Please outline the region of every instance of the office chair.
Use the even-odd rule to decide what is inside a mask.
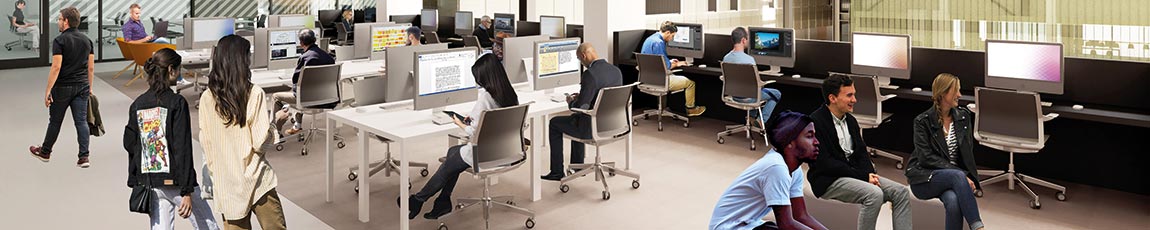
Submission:
[[[279,151],[283,149],[282,141],[292,137],[296,137],[305,144],[301,149],[301,155],[308,155],[307,145],[315,138],[311,138],[317,133],[323,133],[329,131],[316,127],[316,116],[336,108],[341,101],[340,87],[339,80],[340,82],[341,63],[317,66],[306,66],[301,70],[296,90],[296,103],[289,105],[292,109],[313,117],[309,128],[298,133],[282,137],[276,144],[276,150]],[[337,147],[344,146],[343,139],[338,135],[334,135],[336,140],[338,140]],[[276,127],[278,131],[282,127]]]
[[[485,228],[489,228],[491,207],[502,207],[514,212],[528,217],[524,226],[530,229],[535,226],[533,211],[515,205],[514,196],[491,196],[490,191],[491,178],[507,173],[518,168],[527,162],[523,130],[528,109],[531,103],[525,103],[519,105],[484,111],[478,121],[478,125],[474,133],[468,141],[471,144],[474,164],[467,172],[482,180],[484,185],[482,197],[474,198],[457,198],[456,210],[438,218],[440,225],[439,229],[447,229],[446,220],[460,213],[465,209],[478,205],[482,206]]]
[[[268,18],[268,15],[264,14],[261,14],[256,17],[256,28],[265,28],[267,27],[266,22]]]
[[[723,63],[721,64],[723,75],[719,77],[723,82],[723,95],[721,100],[728,106],[745,111],[745,117],[744,124],[736,125],[727,125],[725,130],[717,133],[717,141],[720,145],[725,143],[724,136],[728,136],[734,133],[745,132],[746,138],[750,139],[750,149],[755,151],[756,147],[754,139],[751,135],[753,133],[761,134],[766,140],[766,134],[762,127],[765,127],[765,120],[770,118],[760,116],[760,119],[754,119],[750,116],[752,111],[762,114],[762,110],[772,110],[775,108],[762,108],[769,98],[762,98],[761,90],[763,86],[775,82],[774,80],[764,81],[759,77],[756,65],[752,64]],[[751,98],[756,100],[754,102],[746,103],[735,98]],[[757,127],[753,126],[752,122],[759,125]]]
[[[358,107],[378,104],[386,102],[386,91],[381,89],[387,89],[387,77],[368,77],[353,83],[353,91],[355,96],[353,106]],[[391,155],[390,148],[391,140],[378,135],[373,135],[376,139],[385,144],[385,156],[383,160],[377,161],[370,164],[369,178],[383,170],[385,177],[390,177],[392,173],[400,173],[400,162]],[[429,176],[428,163],[413,162],[409,162],[409,167],[421,167],[420,175],[424,177]],[[349,168],[348,181],[355,181],[358,177],[359,166],[354,166]],[[358,182],[353,190],[357,193],[359,193]]]
[[[109,31],[103,36],[98,39],[97,43],[105,43],[112,44],[117,36],[122,30],[122,26],[124,22],[123,18],[127,13],[122,12],[117,14],[112,20],[115,23],[111,25],[103,24],[99,26],[100,30]]]
[[[9,42],[5,44],[5,48],[9,51],[11,51],[13,47],[19,46],[23,46],[27,50],[31,50],[31,46],[32,42],[26,38],[29,34],[29,32],[18,32],[16,24],[10,23],[14,20],[14,16],[8,16],[8,21],[10,25],[10,32],[18,36],[18,40]]]
[[[464,35],[463,38],[464,46],[467,47],[476,47],[482,49],[484,49],[483,48],[479,41],[477,37],[472,35]]]
[[[435,44],[440,43],[439,37],[438,36],[436,32],[425,32],[424,36],[425,42],[425,44]]]
[[[633,116],[633,125],[638,126],[637,118],[649,119],[649,116],[656,116],[658,121],[658,131],[663,131],[662,121],[662,117],[671,117],[675,119],[684,121],[683,127],[689,127],[689,119],[685,116],[679,115],[666,110],[666,96],[670,94],[679,93],[685,91],[685,89],[675,90],[673,91],[669,89],[669,82],[672,74],[662,56],[650,54],[634,53],[638,63],[639,76],[638,80],[641,84],[637,86],[640,92],[654,96],[658,98],[658,108],[644,111],[642,114]]]
[[[338,44],[342,46],[351,45],[349,38],[349,32],[345,26],[343,22],[336,22],[334,26],[337,32],[337,35],[336,40]]]
[[[636,189],[640,187],[640,174],[616,168],[614,162],[603,162],[601,158],[600,147],[609,144],[622,140],[631,134],[632,128],[630,124],[632,88],[640,83],[634,83],[626,85],[604,88],[600,90],[593,109],[587,110],[571,107],[571,111],[589,116],[591,124],[591,137],[586,139],[563,134],[564,138],[585,144],[595,146],[595,162],[590,164],[571,164],[570,169],[578,171],[561,179],[560,192],[567,193],[570,189],[566,182],[577,179],[594,172],[596,181],[601,181],[603,186],[602,200],[610,200],[609,188],[606,181],[606,175],[615,176],[616,174],[632,178],[632,188]]]
[[[859,75],[836,73],[831,72],[830,75],[842,75],[849,76],[854,81],[854,85],[856,89],[856,96],[857,100],[854,111],[851,113],[857,120],[860,129],[869,129],[876,128],[888,121],[893,114],[882,112],[882,102],[898,96],[893,94],[889,95],[881,95],[878,85],[874,76]],[[903,169],[905,160],[902,156],[867,146],[867,150],[871,157],[881,156],[882,157],[896,160],[895,169]]]
[[[1038,93],[994,89],[978,87],[975,91],[975,102],[977,106],[974,128],[974,136],[979,144],[998,150],[1009,152],[1010,160],[1006,171],[984,170],[978,170],[980,175],[998,175],[979,181],[984,185],[1008,180],[1008,189],[1013,190],[1016,183],[1031,196],[1030,207],[1034,209],[1041,209],[1038,197],[1029,187],[1026,183],[1031,183],[1056,190],[1056,198],[1060,201],[1066,201],[1066,187],[1029,176],[1015,171],[1014,153],[1037,153],[1042,149],[1049,137],[1044,131],[1043,123],[1058,117],[1058,113],[1042,114],[1040,101]],[[981,198],[983,192],[979,190],[975,194]]]

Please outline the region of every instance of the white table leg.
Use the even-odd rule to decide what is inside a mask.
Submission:
[[[541,187],[542,181],[540,177],[542,151],[543,144],[539,144],[549,142],[543,138],[543,131],[541,123],[544,123],[539,121],[541,118],[539,116],[530,118],[531,126],[531,135],[534,143],[535,143],[531,150],[529,180],[532,187],[532,201],[539,201],[542,197]]]
[[[410,185],[410,164],[405,149],[406,144],[404,140],[397,141],[398,145],[397,150],[399,154],[400,166],[399,178],[400,176],[400,195],[399,193],[400,201],[400,230],[410,230],[410,220],[406,217],[408,216],[410,203],[409,202],[410,192],[408,188]]]
[[[369,156],[369,143],[366,131],[360,129],[358,138],[361,145],[361,150],[360,165],[358,174],[361,178],[358,179],[359,187],[360,190],[358,194],[359,196],[359,220],[365,223],[370,221],[370,195],[371,191],[370,186],[369,165],[370,161]]]
[[[325,181],[326,185],[325,192],[325,202],[332,202],[332,191],[334,188],[333,171],[333,153],[332,144],[334,137],[334,131],[331,127],[335,127],[335,120],[329,118],[328,116],[325,123],[326,127],[325,127],[328,131],[326,136],[325,155]]]

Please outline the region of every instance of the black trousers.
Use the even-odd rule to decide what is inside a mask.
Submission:
[[[571,116],[559,116],[551,118],[549,124],[549,131],[550,161],[550,174],[558,174],[563,173],[563,133],[578,138],[590,138],[591,126],[589,117],[585,115],[573,115]],[[571,164],[583,164],[585,156],[585,144],[571,140],[571,156],[570,160]]]
[[[461,159],[460,153],[460,149],[467,145],[458,145],[449,148],[446,156],[446,160],[441,164],[435,173],[428,181],[426,185],[417,193],[412,197],[424,202],[437,193],[439,194],[435,201],[433,210],[452,209],[451,195],[461,173],[471,167]]]
[[[72,117],[76,128],[79,147],[78,157],[87,157],[89,153],[90,130],[87,122],[88,106],[88,102],[90,94],[90,86],[86,84],[85,85],[65,86],[56,86],[51,90],[52,102],[49,106],[49,122],[41,149],[42,153],[51,153],[53,147],[57,140],[62,124],[65,112],[70,108]]]

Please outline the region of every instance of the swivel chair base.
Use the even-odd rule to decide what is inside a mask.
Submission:
[[[400,161],[393,158],[390,151],[387,151],[383,160],[376,161],[369,164],[370,169],[367,177],[369,178],[377,174],[383,170],[385,177],[390,177],[392,173],[397,174],[401,172],[400,167]],[[421,168],[420,173],[421,176],[426,177],[429,175],[428,167],[430,166],[426,163],[414,162],[409,162],[409,167],[414,167]],[[358,174],[359,166],[354,166],[349,168],[348,181],[356,181],[359,176]],[[357,194],[359,191],[359,187],[357,183],[354,190]],[[387,149],[389,149],[389,144],[386,140],[380,140],[388,145]],[[411,187],[411,183],[409,183],[409,188]]]
[[[485,228],[489,228],[490,220],[490,215],[492,207],[500,207],[518,214],[523,215],[528,217],[524,225],[529,229],[533,228],[535,224],[534,220],[535,214],[533,211],[515,205],[514,196],[497,196],[491,197],[489,189],[490,182],[488,178],[484,178],[484,190],[482,197],[474,198],[460,198],[456,200],[455,210],[438,218],[440,224],[438,229],[443,230],[448,230],[447,226],[444,221],[448,218],[453,216],[468,208],[478,205],[482,206],[483,212],[483,216],[485,223]]]
[[[896,169],[903,169],[905,162],[905,158],[901,156],[889,152],[869,147],[867,149],[871,157],[877,157],[875,156],[891,159],[896,161],[895,165]]]
[[[573,164],[569,166],[573,170],[578,170],[578,172],[572,174],[564,177],[561,180],[560,191],[564,193],[568,192],[570,188],[566,183],[569,181],[577,179],[594,172],[596,181],[601,181],[604,189],[602,192],[602,200],[609,200],[610,196],[609,187],[606,181],[606,176],[609,175],[611,176],[620,175],[627,177],[633,178],[632,184],[632,188],[636,189],[640,187],[639,181],[640,177],[638,173],[623,170],[616,168],[614,162],[602,162],[601,158],[598,154],[598,148],[597,146],[595,162],[591,164]]]
[[[995,176],[980,181],[980,184],[985,185],[1004,181],[1008,181],[1008,189],[1013,190],[1016,183],[1032,198],[1029,202],[1030,209],[1038,209],[1042,208],[1038,196],[1026,183],[1032,183],[1036,185],[1056,190],[1055,196],[1057,200],[1062,201],[1067,200],[1065,187],[1054,183],[1028,176],[1014,170],[1014,153],[1010,152],[1010,161],[1007,170],[1003,171],[997,170],[978,170],[978,175],[993,175]],[[980,189],[974,194],[979,197],[982,197],[983,193]]]
[[[753,133],[759,134],[763,134],[765,140],[765,131],[761,128],[765,123],[759,123],[761,127],[754,127],[751,122],[759,122],[759,119],[754,119],[749,116],[747,116],[744,124],[736,125],[729,125],[725,126],[725,130],[721,132],[717,133],[717,139],[716,141],[720,144],[724,144],[725,142],[724,136],[729,136],[735,133],[745,132],[746,138],[750,140],[750,150],[756,150],[756,144],[753,137],[750,135]]]
[[[684,122],[683,126],[688,129],[690,120],[685,116],[676,114],[666,110],[665,101],[665,95],[659,97],[659,109],[652,109],[646,110],[641,114],[632,116],[632,126],[638,126],[638,119],[641,118],[645,120],[649,119],[650,116],[654,116],[657,117],[658,125],[658,131],[663,131],[662,121],[662,117],[670,117],[674,119],[683,121]]]

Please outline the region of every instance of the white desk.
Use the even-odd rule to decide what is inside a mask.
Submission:
[[[329,129],[341,123],[358,129],[361,148],[359,174],[363,176],[358,181],[360,190],[359,197],[359,221],[364,222],[370,221],[370,196],[371,192],[369,175],[370,151],[368,147],[370,134],[378,135],[393,141],[391,145],[397,151],[400,164],[400,197],[410,197],[409,185],[410,175],[405,144],[419,139],[430,138],[446,138],[447,134],[459,131],[456,125],[433,125],[431,110],[413,111],[410,107],[381,109],[376,104],[358,109],[352,108],[328,112],[326,125]],[[529,157],[531,171],[529,175],[532,186],[532,201],[541,200],[541,177],[540,169],[544,166],[539,157],[545,152],[539,143],[547,143],[544,133],[548,115],[568,110],[566,102],[552,102],[549,95],[539,92],[520,92],[520,103],[535,102],[529,107],[528,116],[532,126],[531,135],[534,143]],[[331,195],[334,188],[334,174],[332,140],[334,132],[328,132],[325,147],[326,181],[325,200],[331,203]],[[400,229],[410,229],[410,224],[407,218],[409,204],[407,199],[400,199]],[[449,106],[445,110],[460,111],[470,111],[475,103],[471,102]],[[631,157],[631,137],[628,136],[627,146],[626,167],[630,169]],[[559,92],[576,92],[579,86],[569,86],[555,90]]]

